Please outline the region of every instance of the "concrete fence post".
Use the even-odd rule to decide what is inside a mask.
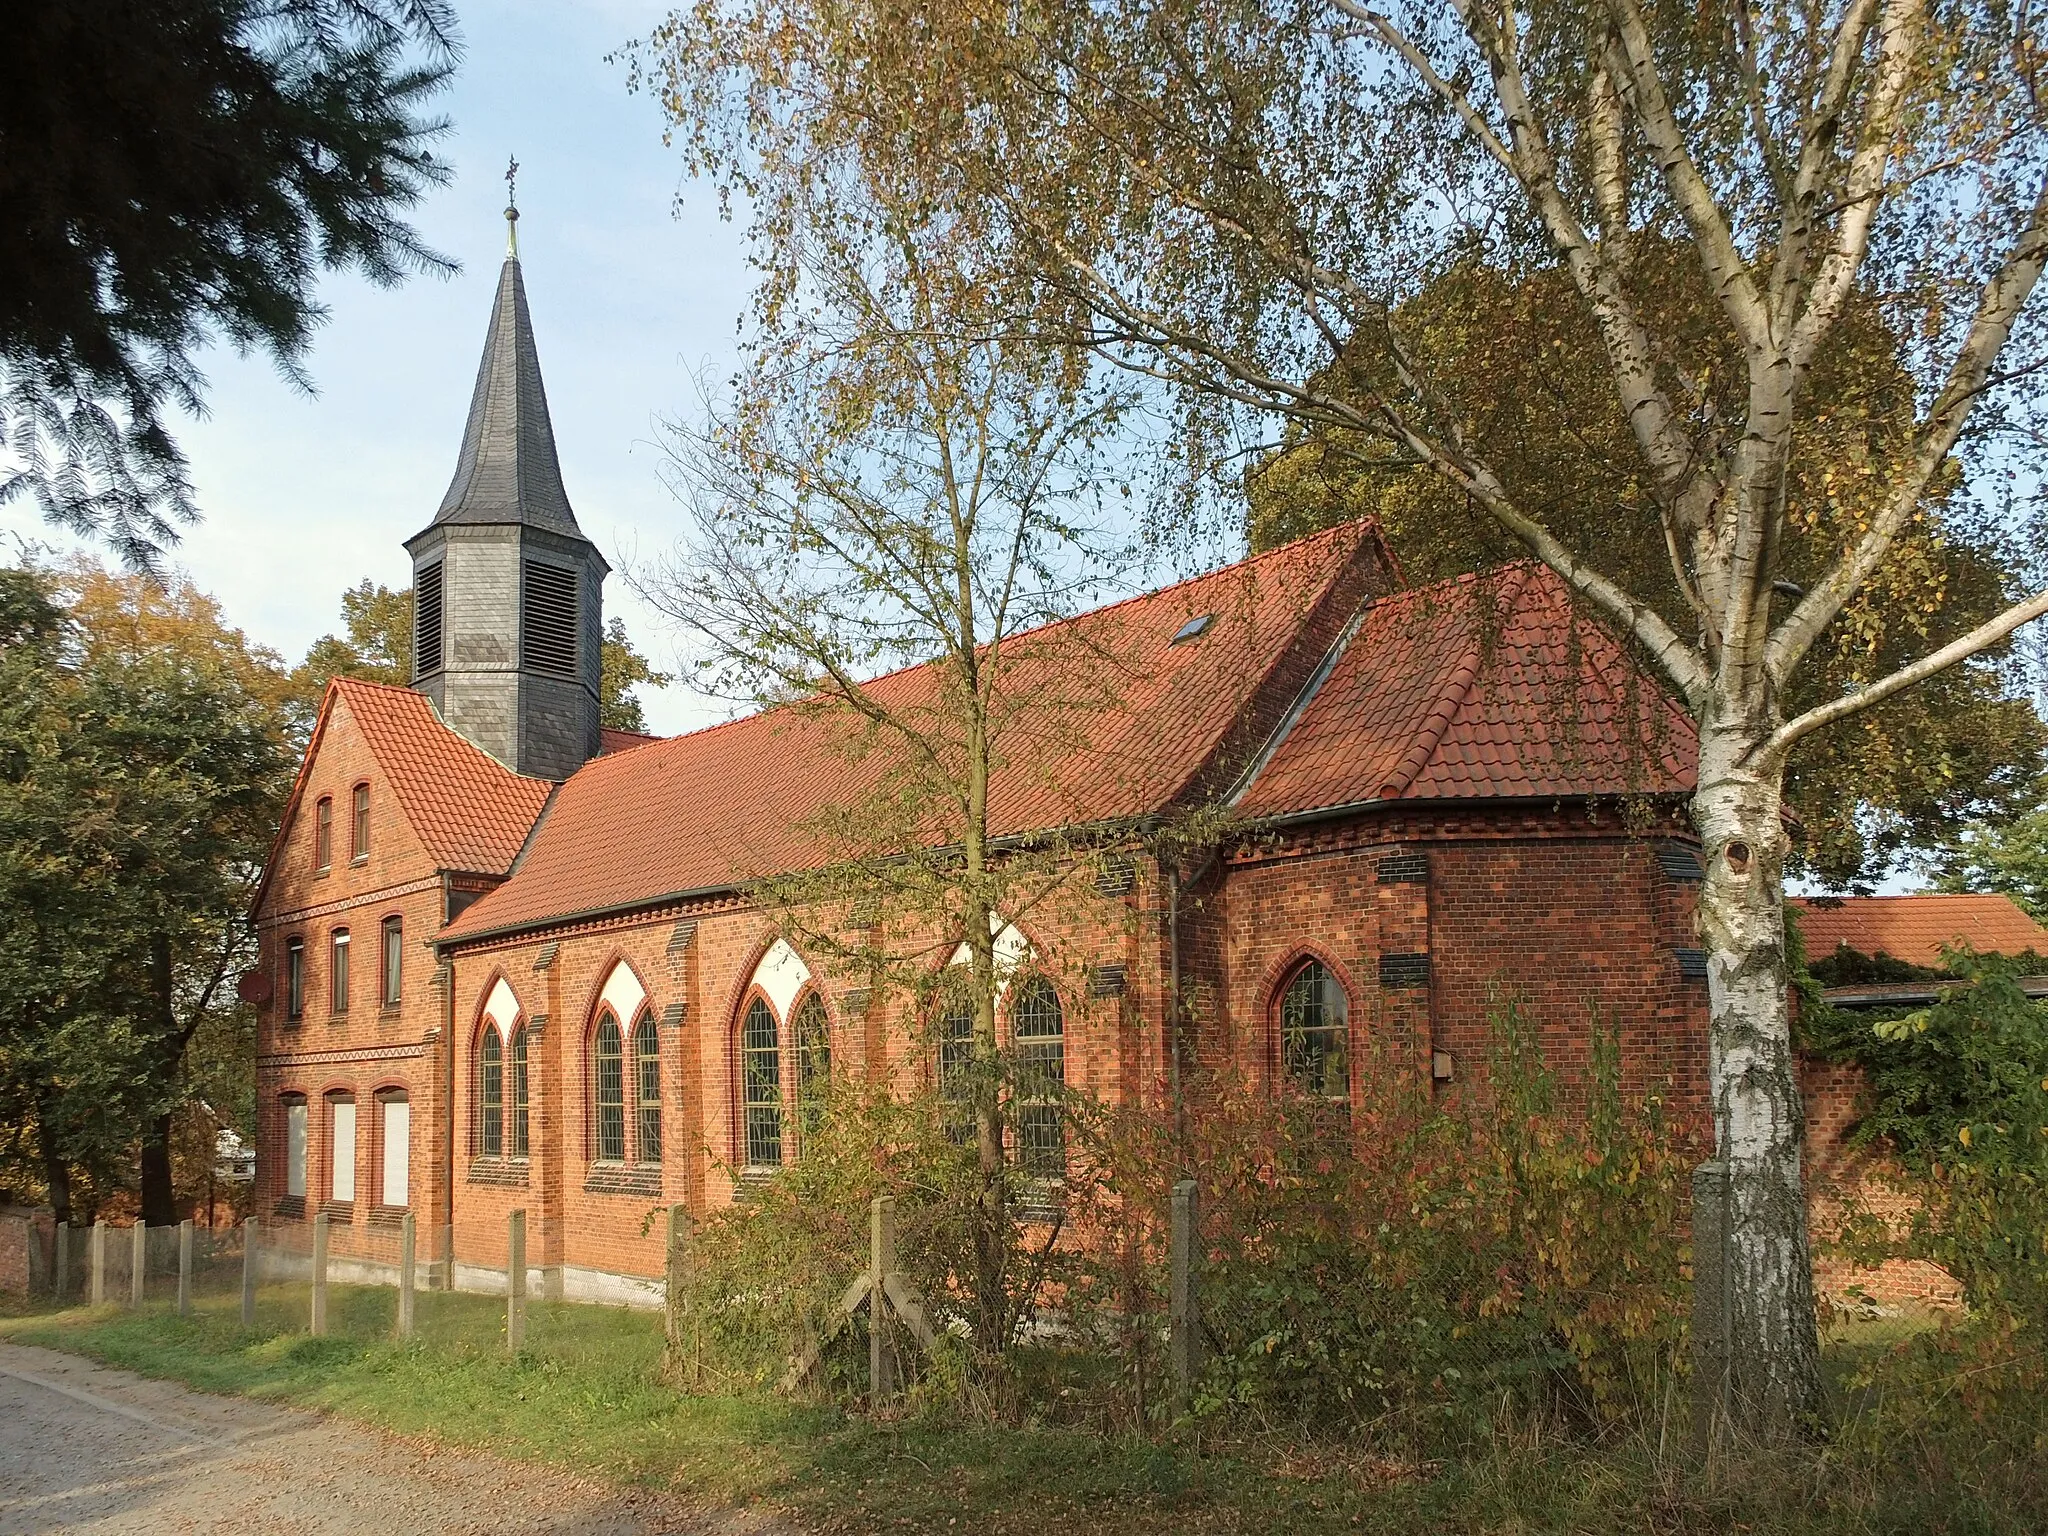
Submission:
[[[412,1336],[415,1324],[416,1284],[416,1217],[409,1209],[401,1218],[400,1237],[399,1287],[397,1319],[397,1333],[402,1338]]]
[[[256,1293],[260,1262],[260,1230],[257,1219],[253,1216],[245,1219],[243,1226],[244,1238],[244,1255],[242,1275],[240,1321],[244,1328],[254,1327]]]
[[[1714,1159],[1696,1167],[1692,1180],[1693,1307],[1691,1321],[1691,1383],[1695,1453],[1711,1456],[1717,1437],[1726,1431],[1731,1407],[1731,1380],[1735,1365],[1731,1343],[1733,1295],[1728,1262],[1728,1235],[1731,1182],[1728,1164]]]
[[[69,1221],[56,1225],[54,1236],[53,1296],[61,1306],[68,1288],[70,1260]]]
[[[523,1208],[508,1212],[507,1285],[507,1302],[506,1327],[508,1352],[516,1356],[521,1351],[524,1342],[527,1280],[526,1249],[526,1212]]]
[[[676,1203],[668,1208],[664,1284],[664,1373],[672,1383],[698,1386],[698,1359],[686,1317],[692,1218],[686,1205]]]
[[[895,1225],[893,1197],[877,1197],[871,1205],[871,1246],[869,1280],[870,1407],[877,1410],[894,1400],[896,1386],[893,1353],[891,1348],[889,1307],[886,1294],[886,1278],[894,1266],[894,1241]]]
[[[130,1299],[130,1309],[137,1309],[142,1305],[145,1291],[147,1262],[147,1228],[143,1219],[139,1215],[132,1228],[132,1253]]]
[[[1199,1229],[1199,1192],[1194,1180],[1180,1180],[1172,1189],[1169,1265],[1169,1361],[1174,1388],[1181,1401],[1185,1402],[1200,1368],[1200,1353],[1197,1245]]]
[[[104,1305],[106,1297],[107,1222],[102,1218],[96,1220],[92,1229],[90,1260],[91,1264],[91,1304],[96,1307]]]
[[[315,1337],[327,1333],[327,1281],[329,1238],[329,1216],[323,1211],[316,1214],[313,1222],[310,1319],[309,1330]]]
[[[177,1300],[177,1312],[180,1317],[192,1316],[192,1274],[194,1258],[194,1222],[189,1218],[179,1223],[179,1266]]]

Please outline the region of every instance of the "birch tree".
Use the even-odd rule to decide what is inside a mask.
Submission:
[[[2048,592],[2024,600],[1856,689],[1794,702],[1803,662],[1900,551],[1942,479],[2033,409],[2042,335],[2035,289],[2048,253],[2048,142],[2037,88],[2043,41],[2031,9],[1963,0],[1449,0],[794,0],[705,0],[652,36],[641,60],[702,168],[723,171],[734,143],[748,156],[727,178],[765,225],[812,181],[807,164],[828,145],[976,205],[1048,333],[1085,338],[1181,410],[1172,469],[1189,506],[1283,417],[1355,433],[1370,463],[1442,477],[1639,649],[1688,706],[1700,733],[1693,817],[1707,857],[1697,925],[1709,958],[1711,1104],[1731,1201],[1724,1279],[1731,1303],[1730,1400],[1754,1427],[1790,1424],[1816,1406],[1818,1367],[1783,946],[1784,780],[1788,759],[1816,733],[1933,677],[2048,611]],[[1540,515],[1541,495],[1482,453],[1426,339],[1403,333],[1402,299],[1473,258],[1568,278],[1629,429],[1638,491],[1632,543],[1663,551],[1676,600],[1661,606],[1598,551],[1576,551]],[[1801,588],[1782,584],[1788,486],[1832,406],[1810,386],[1855,302],[1875,304],[1902,343],[1913,421],[1866,515],[1843,521],[1824,569]],[[1638,256],[1676,241],[1714,299],[1709,335],[1660,328]]]

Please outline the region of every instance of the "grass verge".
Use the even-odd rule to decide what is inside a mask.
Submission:
[[[315,1408],[402,1433],[628,1482],[668,1487],[706,1505],[770,1504],[818,1531],[984,1532],[1036,1536],[1073,1532],[1296,1532],[1703,1533],[2030,1532],[2048,1528],[2048,1482],[2039,1466],[1966,1433],[1852,1454],[1843,1444],[1703,1472],[1637,1436],[1591,1445],[1530,1435],[1504,1436],[1481,1454],[1421,1471],[1292,1435],[1154,1439],[1040,1425],[986,1426],[936,1416],[883,1425],[821,1405],[760,1398],[682,1397],[658,1382],[659,1319],[613,1308],[532,1303],[527,1348],[515,1359],[504,1351],[502,1302],[464,1295],[421,1295],[417,1336],[403,1344],[390,1337],[393,1297],[388,1290],[334,1286],[328,1337],[297,1333],[304,1290],[265,1292],[255,1329],[240,1327],[234,1298],[206,1298],[189,1320],[162,1310],[77,1309],[0,1318],[0,1338],[58,1348],[196,1388]]]

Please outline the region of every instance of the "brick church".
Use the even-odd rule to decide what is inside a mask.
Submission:
[[[760,880],[818,857],[809,827],[850,778],[841,727],[817,711],[777,709],[667,740],[612,733],[598,724],[603,557],[578,527],[558,461],[517,255],[503,266],[454,479],[429,524],[410,541],[418,628],[410,689],[337,680],[328,690],[256,902],[262,956],[244,991],[260,1007],[258,1216],[285,1223],[328,1212],[335,1258],[367,1272],[392,1262],[401,1214],[415,1212],[422,1258],[440,1284],[502,1285],[508,1211],[526,1209],[535,1286],[546,1294],[635,1302],[658,1297],[663,1255],[654,1207],[714,1208],[797,1153],[797,1086],[817,1071],[897,1081],[946,1071],[944,1030],[806,953],[756,895]],[[1102,695],[1080,731],[1024,728],[990,790],[995,831],[1014,836],[1089,829],[1070,882],[999,935],[1008,975],[1000,1027],[1075,1088],[1113,1099],[1163,1098],[1181,1066],[1234,1067],[1257,1081],[1342,1098],[1391,1061],[1447,1087],[1479,1071],[1494,989],[1519,988],[1565,1073],[1583,1058],[1590,1010],[1621,1024],[1626,1081],[1696,1103],[1705,1077],[1705,967],[1689,933],[1698,867],[1681,812],[1693,749],[1689,722],[1538,566],[1412,589],[1370,523],[1344,526],[1026,637],[1048,666],[1085,666]],[[1199,810],[1219,829],[1200,857],[1164,856],[1149,832]],[[1026,1153],[1058,1183],[1060,1125],[1025,1115]],[[915,668],[884,683],[906,698],[932,681]]]

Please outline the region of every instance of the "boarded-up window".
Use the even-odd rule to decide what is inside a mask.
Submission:
[[[351,1202],[355,1199],[356,1106],[352,1098],[332,1098],[330,1102],[331,1197],[336,1202]]]
[[[441,670],[443,662],[443,594],[444,566],[440,561],[419,569],[415,584],[416,629],[415,640],[415,677],[422,677]]]
[[[382,1117],[382,1178],[381,1203],[387,1207],[403,1207],[409,1204],[409,1102],[406,1098],[388,1097],[381,1101]]]
[[[308,1106],[303,1098],[286,1100],[286,1193],[288,1197],[304,1198],[307,1192]]]
[[[521,655],[524,668],[573,676],[578,670],[578,629],[579,607],[578,578],[574,571],[529,561],[523,569]]]

